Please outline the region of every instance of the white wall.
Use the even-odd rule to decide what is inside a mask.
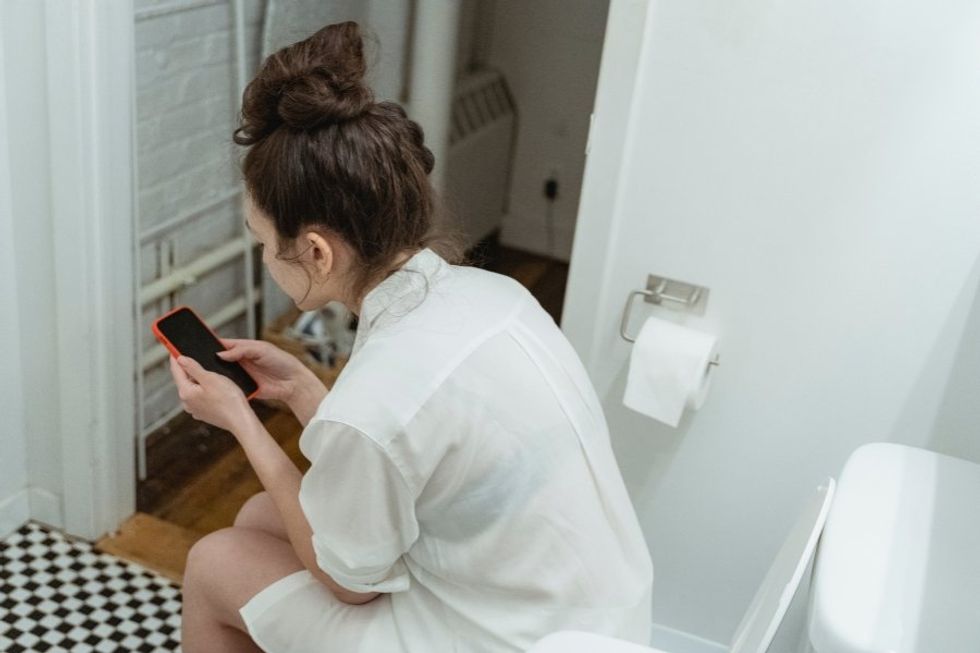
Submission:
[[[240,179],[237,162],[244,150],[231,142],[241,101],[236,84],[232,3],[222,2],[202,6],[190,1],[135,0],[135,23],[138,195],[140,233],[214,201],[239,187]],[[245,0],[246,73],[250,79],[260,65],[264,20],[271,15],[274,26],[267,39],[271,51],[305,38],[325,24],[351,19],[362,24],[369,40],[370,80],[379,99],[396,99],[402,84],[402,62],[408,17],[407,2],[364,3],[349,1],[335,3],[276,1],[271,14],[266,11],[267,0]],[[173,303],[166,298],[144,308],[142,328],[144,349],[157,344],[150,331],[152,321],[175,305],[187,303],[205,315],[212,314],[245,291],[243,261],[236,260],[176,294]],[[229,198],[167,238],[174,266],[183,266],[241,233],[241,214],[238,200]],[[164,418],[180,404],[165,361],[148,370],[144,382],[145,408],[141,427],[146,428]],[[156,243],[148,243],[141,249],[141,281],[146,284],[168,272],[167,250]],[[292,307],[292,303],[268,277],[264,287],[264,322],[270,322]],[[247,337],[244,315],[217,329],[223,337]],[[255,265],[261,266],[261,256],[254,256]]]
[[[231,140],[240,103],[235,72],[236,59],[232,3],[224,2],[205,6],[149,0],[136,0],[135,5],[135,52],[138,232],[143,233],[161,223],[208,205],[239,188],[240,175],[236,166],[238,148]],[[153,241],[141,247],[141,282],[146,284],[176,267],[185,265],[242,233],[240,205],[236,197],[212,207],[197,219],[171,234],[163,245]],[[173,303],[166,298],[145,307],[142,313],[141,337],[144,351],[157,344],[149,324],[173,306],[186,303],[205,315],[213,314],[244,292],[244,262],[237,259],[175,295]],[[180,404],[165,360],[147,371],[144,380],[144,413],[138,421],[144,430]],[[246,72],[251,75],[258,67],[263,1],[245,0]],[[224,337],[247,337],[244,314],[217,330]]]
[[[594,99],[608,0],[485,0],[493,4],[487,63],[503,72],[517,104],[519,126],[508,213],[504,218],[501,240],[508,245],[568,260],[574,231],[584,163],[590,113]],[[559,194],[553,206],[554,248],[549,251],[546,219],[548,204],[543,192],[545,182],[553,173],[559,180]],[[488,50],[480,43],[481,52]]]
[[[584,236],[575,242],[563,327],[584,358],[603,401],[619,458],[654,557],[654,620],[664,626],[726,643],[796,512],[823,475],[837,475],[848,454],[864,442],[883,440],[936,448],[980,460],[976,399],[980,390],[978,292],[980,277],[980,39],[980,6],[969,0],[875,4],[808,0],[792,3],[667,0],[651,3],[620,171],[588,169],[580,222]],[[705,406],[672,429],[621,406],[630,347],[618,336],[618,322],[629,290],[641,288],[649,272],[704,284],[712,290],[704,319],[677,320],[719,334],[723,359]],[[623,72],[604,68],[598,100]],[[593,135],[593,154],[610,127],[606,124]]]
[[[13,212],[10,200],[11,186],[8,133],[10,129],[5,69],[7,53],[0,47],[0,362],[0,415],[4,415],[0,430],[0,505],[0,538],[5,537],[28,519],[30,511],[27,489],[27,450],[22,388],[23,370],[21,356],[21,335],[19,325],[19,302],[14,247]],[[5,22],[0,19],[0,43],[6,43]]]

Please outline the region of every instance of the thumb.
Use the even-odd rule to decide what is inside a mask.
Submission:
[[[195,359],[185,356],[180,356],[177,360],[178,364],[196,380],[199,380],[206,371]]]
[[[244,356],[244,351],[239,348],[235,348],[237,349],[225,350],[217,352],[217,355],[221,358],[225,360],[234,361],[238,360]]]

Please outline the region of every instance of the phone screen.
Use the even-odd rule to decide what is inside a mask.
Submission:
[[[162,335],[183,355],[194,359],[207,370],[221,374],[231,379],[242,389],[246,397],[250,397],[258,389],[258,385],[239,363],[234,361],[225,361],[215,354],[226,349],[212,332],[197,316],[193,311],[187,308],[180,308],[157,321],[156,326]]]

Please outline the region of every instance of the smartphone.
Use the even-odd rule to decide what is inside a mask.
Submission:
[[[221,374],[231,379],[241,388],[247,399],[251,400],[257,393],[259,388],[257,383],[237,361],[226,361],[217,356],[217,352],[228,349],[220,342],[218,337],[189,306],[178,306],[153,322],[152,329],[154,334],[175,358],[182,355],[192,358],[207,370]]]

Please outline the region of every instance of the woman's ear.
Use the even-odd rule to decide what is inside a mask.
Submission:
[[[311,248],[311,259],[314,266],[319,277],[326,278],[333,271],[336,264],[336,249],[330,238],[314,230],[310,230],[307,234],[308,243]]]

